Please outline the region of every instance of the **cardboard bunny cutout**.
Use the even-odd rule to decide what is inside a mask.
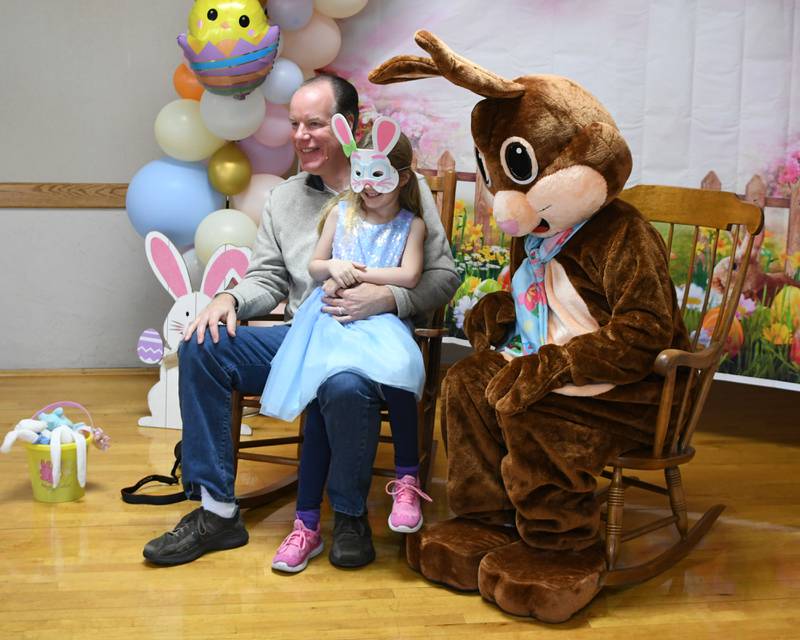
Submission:
[[[440,77],[482,96],[470,116],[478,169],[493,197],[493,214],[500,228],[514,237],[511,256],[512,290],[486,294],[465,317],[464,330],[475,352],[449,368],[442,385],[442,426],[447,442],[449,507],[458,517],[430,525],[407,538],[407,562],[429,579],[462,590],[475,590],[507,612],[556,623],[567,619],[593,599],[603,585],[606,563],[600,534],[600,503],[595,494],[596,478],[614,455],[641,446],[652,446],[654,422],[662,381],[652,369],[657,355],[665,348],[688,349],[688,340],[669,275],[667,250],[657,231],[632,207],[616,198],[632,170],[631,154],[611,115],[595,97],[572,80],[554,75],[530,75],[507,80],[454,53],[433,34],[419,30],[414,39],[431,57],[397,55],[371,72],[370,81],[382,84]]]
[[[334,134],[342,145],[346,156],[350,157],[351,167],[351,189],[358,194],[367,186],[379,193],[388,193],[394,190],[399,182],[399,173],[390,163],[388,155],[398,141],[401,132],[398,124],[390,118],[380,115],[373,124],[372,135],[374,149],[358,149],[349,123],[342,114],[336,113],[331,122]]]
[[[177,351],[185,330],[200,311],[206,307],[214,296],[225,289],[234,280],[238,282],[243,278],[248,266],[251,253],[249,248],[223,245],[216,250],[206,265],[199,291],[193,291],[186,265],[180,253],[168,238],[160,232],[152,231],[145,237],[145,248],[149,264],[159,282],[175,301],[163,323],[164,342],[154,329],[146,329],[140,337],[137,349],[140,359],[147,364],[159,363],[159,381],[148,391],[148,403],[151,415],[142,417],[138,421],[139,426],[180,429],[182,425],[178,395],[178,366]]]

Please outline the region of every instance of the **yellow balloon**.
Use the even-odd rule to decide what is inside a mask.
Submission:
[[[180,99],[169,103],[162,108],[157,117],[154,126],[155,139],[165,154],[182,161],[192,162],[202,160],[210,156],[227,142],[211,132],[205,124],[201,116],[199,101],[188,99]]]
[[[206,264],[217,248],[224,244],[253,248],[258,230],[255,223],[243,212],[233,209],[222,209],[211,213],[204,218],[197,227],[194,238],[196,255],[202,264]]]
[[[246,189],[250,181],[252,171],[250,162],[246,155],[232,142],[223,146],[211,156],[208,166],[208,174],[211,185],[218,191],[226,195],[231,196],[239,193]]]

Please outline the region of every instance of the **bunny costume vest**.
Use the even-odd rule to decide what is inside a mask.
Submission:
[[[386,313],[343,325],[322,310],[322,289],[318,286],[298,309],[291,328],[274,358],[262,397],[261,414],[292,421],[316,396],[318,387],[332,375],[345,371],[355,372],[375,382],[409,391],[420,397],[425,376],[421,352],[411,334],[410,326],[393,314]],[[357,211],[349,209],[341,202],[333,243],[332,258],[364,263],[368,268],[399,267],[414,215],[403,209],[388,223],[372,224],[365,221]]]

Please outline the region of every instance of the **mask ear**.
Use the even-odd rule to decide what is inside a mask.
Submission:
[[[351,128],[346,118],[341,113],[335,113],[331,120],[331,126],[335,136],[342,146],[347,157],[356,149],[356,145]]]
[[[398,124],[390,118],[383,116],[379,116],[374,122],[372,130],[372,137],[375,151],[385,154],[388,154],[394,147],[400,135],[400,129]]]

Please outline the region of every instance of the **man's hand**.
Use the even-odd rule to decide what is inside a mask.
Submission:
[[[346,288],[354,286],[360,282],[360,272],[365,271],[366,267],[364,264],[343,260],[331,259],[328,263],[328,270],[331,278],[338,284],[340,288]]]
[[[322,300],[324,304],[322,311],[331,315],[341,323],[346,323],[367,318],[371,316],[383,313],[393,313],[397,311],[395,299],[389,288],[383,285],[376,285],[369,283],[362,283],[354,287],[337,290],[333,296],[327,294]]]
[[[207,329],[211,335],[212,342],[216,344],[219,340],[219,323],[224,321],[229,336],[234,338],[236,326],[236,314],[234,306],[235,298],[230,294],[224,293],[215,297],[206,308],[202,310],[195,319],[185,330],[183,340],[189,341],[193,333],[197,330],[197,343],[202,345]]]

